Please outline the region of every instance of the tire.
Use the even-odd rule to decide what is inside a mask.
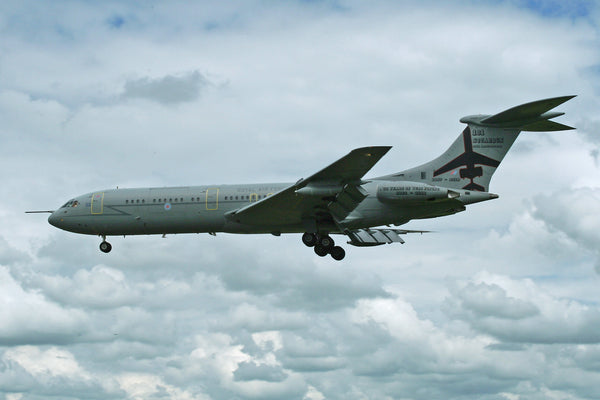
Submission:
[[[335,245],[335,243],[333,239],[329,236],[327,235],[325,236],[319,237],[318,242],[318,244],[327,249],[327,250],[331,250]]]
[[[330,253],[333,259],[337,260],[338,261],[342,260],[345,256],[345,251],[342,247],[338,246],[334,246]]]
[[[109,242],[103,241],[100,245],[99,247],[102,252],[107,253],[108,253],[112,250],[112,246]]]
[[[317,242],[317,238],[316,237],[313,233],[307,233],[309,232],[302,234],[302,241],[305,245],[309,247],[313,247],[315,246]]]
[[[323,257],[327,255],[329,253],[327,249],[322,246],[318,244],[314,246],[314,251],[318,256]]]

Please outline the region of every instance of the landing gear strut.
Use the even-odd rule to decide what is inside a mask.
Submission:
[[[339,246],[335,246],[334,240],[328,235],[319,235],[312,233],[304,233],[302,237],[302,241],[306,246],[314,248],[314,252],[319,256],[323,257],[329,254],[336,260],[342,260],[345,256],[345,252],[343,248]]]
[[[105,253],[109,253],[112,249],[112,245],[108,242],[106,240],[106,236],[102,236],[103,240],[100,245],[99,247],[101,251]]]

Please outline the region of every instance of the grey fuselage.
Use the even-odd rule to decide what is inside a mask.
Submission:
[[[300,220],[283,225],[255,223],[251,224],[240,224],[226,214],[272,195],[293,185],[289,183],[269,184],[221,185],[155,188],[113,189],[89,193],[73,199],[49,216],[49,223],[59,228],[76,233],[105,236],[220,232],[248,234],[253,233],[300,233],[308,231],[306,225]],[[343,229],[355,229],[386,225],[401,225],[412,219],[432,218],[456,213],[465,209],[464,205],[496,198],[494,194],[439,187],[414,182],[371,180],[361,186],[368,194],[343,221],[321,221],[318,231],[336,234],[343,233]],[[434,191],[438,197],[430,196]],[[428,191],[422,190],[425,185]]]

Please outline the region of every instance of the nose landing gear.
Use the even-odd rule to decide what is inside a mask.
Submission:
[[[335,246],[334,240],[328,235],[319,235],[312,233],[304,233],[302,237],[302,241],[306,246],[314,248],[314,252],[318,255],[323,257],[329,254],[333,257],[332,258],[338,261],[342,260],[345,256],[345,250],[339,246]]]
[[[102,236],[103,240],[99,246],[100,250],[104,253],[109,253],[112,249],[112,245],[108,242],[106,240],[106,236]]]

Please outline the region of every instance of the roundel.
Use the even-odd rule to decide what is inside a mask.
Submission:
[[[165,210],[169,211],[171,208],[172,207],[170,203],[165,203],[164,208]]]

